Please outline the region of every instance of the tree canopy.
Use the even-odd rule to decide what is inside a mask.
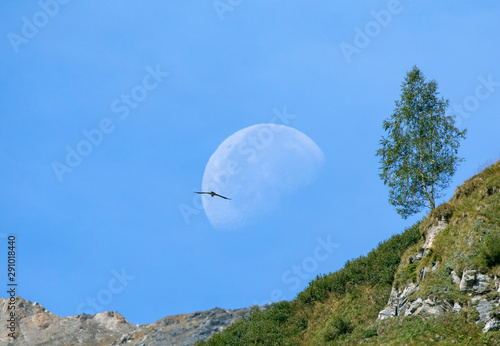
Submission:
[[[383,128],[387,134],[380,141],[381,148],[376,153],[380,158],[382,172],[380,176],[384,183],[389,186],[389,202],[395,207],[397,212],[404,218],[416,213],[427,207],[432,210],[436,205],[436,199],[441,197],[442,191],[448,187],[458,165],[464,159],[457,156],[460,140],[465,139],[466,130],[461,131],[455,127],[454,116],[444,114],[450,102],[443,98],[438,98],[437,83],[433,80],[427,82],[419,67],[415,66],[407,74],[402,85],[401,99],[396,102],[396,107],[393,114],[383,122]]]

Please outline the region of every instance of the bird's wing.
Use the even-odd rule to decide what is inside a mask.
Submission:
[[[210,192],[196,192],[196,191],[193,193],[202,194],[210,194]]]
[[[228,200],[232,200],[231,199],[223,196],[216,193],[215,194],[215,195]]]

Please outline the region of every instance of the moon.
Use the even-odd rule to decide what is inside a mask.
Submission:
[[[270,124],[257,124],[238,131],[230,136],[222,142],[207,163],[203,177],[202,186],[203,191],[212,191],[232,199],[227,200],[207,195],[202,196],[203,208],[212,226],[217,229],[236,229],[253,223],[264,216],[268,215],[278,208],[283,198],[292,198],[293,193],[312,182],[315,178],[324,161],[324,154],[314,141],[303,133],[295,129],[284,125]]]

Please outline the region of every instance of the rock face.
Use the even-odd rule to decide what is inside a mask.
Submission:
[[[221,331],[228,326],[243,317],[247,317],[251,311],[251,308],[240,309],[236,310],[226,310],[218,308],[210,310],[166,317],[154,323],[143,326],[141,329],[115,339],[110,345],[120,345],[125,343],[135,345],[190,345],[209,338],[213,334]],[[266,309],[270,306],[259,307],[261,310]]]
[[[16,331],[18,335],[16,339],[15,345],[35,345],[44,343],[57,344],[94,344],[111,341],[118,335],[130,332],[137,327],[126,321],[124,317],[116,312],[105,312],[94,315],[89,315],[83,314],[75,316],[65,317],[60,317],[48,311],[43,307],[37,303],[33,303],[17,296],[16,312],[17,322]],[[0,335],[0,344],[5,345],[12,341],[7,331],[3,331]],[[7,299],[0,298],[0,305],[3,312],[6,311],[7,303]],[[7,325],[7,313],[2,313],[0,316],[1,325]]]
[[[489,286],[492,279],[487,275],[482,274],[475,271],[477,270],[464,270],[461,281],[459,286],[462,293],[475,294],[483,294],[492,290]]]
[[[423,256],[425,257],[432,246],[437,235],[438,234],[447,227],[448,224],[443,220],[439,220],[437,224],[437,225],[430,226],[426,232],[425,238],[425,242],[423,246]]]
[[[433,317],[442,315],[452,309],[453,305],[449,302],[445,300],[437,300],[428,298],[422,301],[422,298],[418,298],[410,304],[409,308],[405,312],[404,316],[416,315],[422,317]]]
[[[402,291],[398,291],[393,287],[386,307],[380,311],[377,319],[380,320],[397,316],[404,316],[405,310],[407,309],[408,301],[408,297],[417,291],[419,287],[411,282],[409,285],[405,287]]]
[[[15,345],[94,345],[119,345],[125,343],[132,345],[191,345],[207,338],[243,317],[248,316],[252,308],[233,310],[225,310],[217,308],[205,311],[166,317],[154,323],[138,326],[131,324],[120,313],[107,311],[92,315],[84,314],[66,317],[61,317],[52,313],[37,303],[33,303],[17,296],[16,310],[17,324],[16,329],[17,337],[15,341]],[[5,328],[0,334],[0,345],[6,345],[13,344]],[[0,324],[6,327],[8,316],[3,312],[0,316]],[[0,298],[0,307],[5,313],[8,299]],[[266,309],[271,305],[260,307],[260,309]]]
[[[434,262],[432,268],[423,267],[420,271],[418,283],[410,283],[401,290],[396,290],[393,286],[387,305],[379,312],[378,320],[396,317],[401,318],[413,315],[424,318],[429,317],[435,317],[449,313],[459,313],[463,307],[460,302],[447,299],[438,299],[434,297],[424,297],[416,295],[420,285],[424,285],[426,279],[435,272],[439,264]],[[500,291],[500,281],[498,277],[484,274],[474,269],[466,269],[460,274],[449,268],[449,282],[453,284],[459,293],[469,298],[472,306],[477,310],[479,317],[477,324],[484,324],[483,333],[492,330],[500,330],[500,298],[486,294],[494,290]],[[425,243],[419,248],[417,253],[409,256],[406,263],[412,264],[423,259],[430,251],[437,235],[448,226],[445,221],[441,220],[436,224],[430,226],[425,233]],[[448,287],[443,287],[443,291],[451,289]]]

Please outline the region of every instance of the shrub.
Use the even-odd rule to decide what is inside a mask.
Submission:
[[[448,223],[450,219],[453,214],[454,210],[454,207],[448,203],[443,203],[437,207],[431,212],[430,216],[438,220],[442,220]]]
[[[333,321],[332,324],[333,329],[332,327],[325,333],[325,341],[330,341],[334,340],[340,336],[352,333],[354,329],[354,328],[351,322],[338,316],[336,316]]]
[[[374,326],[363,331],[362,334],[364,338],[369,338],[378,335],[377,330]]]
[[[458,199],[462,197],[469,197],[477,188],[477,187],[485,180],[479,177],[477,177],[470,180],[466,181],[463,185],[458,187],[456,190],[455,195],[455,199]]]
[[[485,238],[484,246],[481,250],[481,253],[488,267],[492,267],[500,263],[500,234],[496,233],[489,233]]]

